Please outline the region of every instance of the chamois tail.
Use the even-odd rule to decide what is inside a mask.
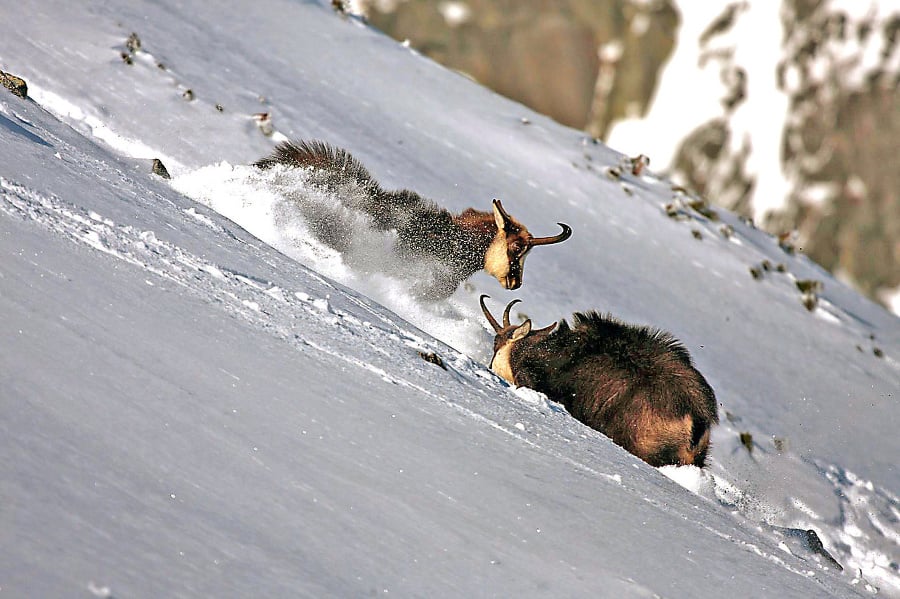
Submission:
[[[278,144],[270,155],[255,162],[253,166],[263,169],[268,169],[280,164],[293,167],[305,168],[311,168],[326,172],[331,176],[331,183],[343,183],[354,182],[361,186],[379,186],[367,170],[358,160],[345,150],[334,147],[324,141],[314,140],[305,140],[297,142],[286,141]]]
[[[311,169],[315,170],[313,182],[335,192],[342,204],[349,208],[363,211],[371,216],[377,229],[385,230],[401,228],[409,221],[410,215],[428,207],[429,203],[413,191],[385,191],[356,158],[345,150],[318,140],[279,143],[270,155],[252,164],[258,168],[269,169],[277,165]]]

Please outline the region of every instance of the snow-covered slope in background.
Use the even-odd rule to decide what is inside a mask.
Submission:
[[[660,83],[647,113],[615,123],[606,139],[611,146],[632,154],[647,153],[655,167],[669,173],[675,181],[736,212],[752,218],[770,232],[792,236],[793,243],[841,279],[900,313],[900,253],[896,231],[900,230],[900,205],[896,192],[900,184],[897,173],[900,60],[900,3],[895,0],[851,0],[795,1],[745,0],[714,6],[690,1],[676,2],[682,19],[673,56],[661,71]]]
[[[687,199],[653,176],[609,175],[623,156],[470,83],[321,4],[267,0],[254,6],[132,2],[117,6],[55,2],[16,3],[17,27],[0,38],[0,68],[26,78],[34,103],[3,95],[0,104],[0,296],[4,342],[0,349],[3,506],[0,510],[0,589],[16,595],[64,595],[87,590],[113,596],[346,595],[388,591],[403,595],[812,596],[872,591],[900,595],[900,485],[897,396],[900,385],[900,320],[840,284],[805,258],[785,255],[774,240],[722,211],[716,221],[686,206]],[[664,472],[696,492],[684,490],[531,392],[513,393],[481,365],[490,346],[476,303],[482,291],[499,303],[518,296],[538,326],[591,307],[669,330],[685,342],[722,404],[708,475],[685,468]],[[494,196],[537,234],[554,233],[557,220],[574,226],[573,239],[529,255],[523,289],[510,294],[482,274],[446,302],[426,306],[405,297],[404,283],[346,269],[337,257],[303,240],[301,222],[274,219],[271,181],[243,166],[267,153],[279,137],[320,137],[353,151],[385,187],[410,187],[454,210],[487,206]],[[813,528],[845,570],[840,574],[793,529]],[[805,310],[795,280],[822,280],[817,308]],[[173,186],[149,173],[151,157],[162,158],[174,177]],[[269,112],[276,134],[266,137],[253,114]],[[417,352],[440,354],[448,370],[424,361]],[[124,44],[133,30],[143,43],[136,52]],[[749,453],[738,433],[751,434]]]
[[[672,165],[679,147],[691,132],[715,117],[727,118],[732,130],[728,143],[728,153],[740,153],[743,145],[749,147],[747,162],[749,174],[757,180],[752,197],[754,216],[761,221],[766,212],[783,205],[789,193],[789,181],[781,166],[779,149],[788,113],[788,96],[777,87],[775,67],[781,59],[780,2],[731,3],[734,21],[727,34],[704,37],[715,15],[708,6],[684,1],[678,5],[682,20],[675,52],[663,71],[658,90],[645,118],[626,119],[613,124],[608,140],[612,146],[633,154],[642,153],[650,155],[653,165],[664,168]],[[731,64],[743,70],[746,96],[731,115],[722,101],[731,91]],[[717,197],[725,206],[734,200]],[[760,39],[761,31],[767,31],[771,34]],[[721,176],[715,172],[710,179]]]

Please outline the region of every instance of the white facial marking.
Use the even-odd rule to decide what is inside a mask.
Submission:
[[[507,277],[509,273],[509,265],[507,255],[507,243],[505,234],[501,230],[495,237],[485,253],[484,268],[489,274],[493,276],[504,286]]]
[[[514,375],[511,365],[511,352],[515,344],[526,337],[531,332],[532,326],[532,321],[528,319],[514,331],[510,339],[500,349],[496,351],[492,359],[490,367],[492,371],[511,384],[515,386]]]
[[[494,354],[490,367],[493,372],[511,384],[515,386],[514,378],[510,364],[510,360],[512,347],[512,343],[507,343]]]

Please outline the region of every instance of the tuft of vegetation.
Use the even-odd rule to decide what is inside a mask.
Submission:
[[[137,33],[132,32],[125,41],[125,47],[126,51],[121,52],[120,56],[124,63],[128,65],[133,65],[133,55],[141,49],[141,41]]]
[[[788,231],[778,235],[778,245],[784,252],[790,255],[794,255],[797,250],[794,240],[796,236],[796,232],[792,231]]]
[[[801,293],[801,301],[808,311],[812,311],[818,306],[818,294],[823,290],[824,285],[821,281],[812,279],[795,280],[795,285]]]
[[[129,36],[126,41],[126,48],[131,55],[141,49],[141,40],[136,32],[132,32]]]
[[[751,433],[747,432],[740,432],[739,436],[741,444],[747,449],[748,453],[752,454],[753,450],[753,438]]]
[[[636,156],[629,159],[631,167],[631,171],[632,175],[637,176],[641,176],[644,170],[648,167],[650,163],[650,159],[646,155],[640,154]]]
[[[805,293],[801,295],[801,301],[804,306],[810,312],[814,311],[818,304],[818,295],[813,293]]]
[[[823,290],[824,286],[821,281],[813,279],[807,279],[799,280],[794,281],[796,286],[801,293],[819,293]]]
[[[683,204],[677,197],[671,202],[664,206],[665,215],[677,221],[685,221],[691,219],[690,215],[683,209]]]
[[[687,206],[699,214],[712,221],[719,221],[719,216],[717,212],[711,208],[710,204],[705,199],[693,199],[687,203]]]

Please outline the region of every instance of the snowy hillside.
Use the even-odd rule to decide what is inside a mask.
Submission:
[[[900,320],[726,212],[711,213],[651,174],[631,175],[625,157],[475,85],[321,3],[284,1],[71,3],[2,2],[2,15],[19,15],[0,37],[0,69],[27,80],[30,100],[0,95],[0,454],[0,596],[202,597],[211,596],[555,596],[722,597],[900,596],[900,415]],[[723,424],[714,430],[709,470],[649,467],[530,390],[512,390],[486,369],[491,337],[476,304],[481,292],[497,307],[515,297],[538,327],[588,308],[669,330],[683,341],[717,394]],[[486,209],[494,196],[537,235],[555,234],[561,221],[575,229],[570,241],[531,252],[522,289],[508,293],[482,273],[444,302],[425,304],[412,298],[406,281],[347,267],[338,255],[308,240],[306,224],[276,176],[246,167],[283,138],[324,138],[353,152],[387,188],[412,188],[453,210]],[[151,159],[161,158],[173,179],[151,175]],[[421,359],[431,352],[442,358],[444,368]],[[805,299],[797,287],[818,280]]]

